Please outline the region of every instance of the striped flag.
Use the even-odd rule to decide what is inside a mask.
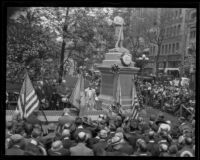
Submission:
[[[130,115],[131,119],[138,119],[139,114],[138,109],[136,104],[140,104],[139,103],[137,99],[137,97],[135,97],[135,103],[133,104],[133,108],[131,112],[131,117]]]
[[[35,91],[32,84],[30,79],[28,75],[28,73],[27,72],[19,95],[18,102],[17,110],[20,112],[21,118],[28,118],[35,109],[36,111],[39,107],[39,100]]]
[[[130,115],[131,119],[137,119],[139,115],[138,109],[136,105],[136,104],[140,104],[139,103],[136,90],[136,87],[133,81],[132,94],[132,108],[133,106],[131,113],[131,117]]]

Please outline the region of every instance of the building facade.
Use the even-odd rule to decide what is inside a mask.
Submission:
[[[189,68],[185,66],[195,66],[194,61],[195,61],[196,49],[196,10],[194,9],[178,8],[172,8],[168,9],[166,8],[162,8],[159,13],[162,15],[167,13],[168,23],[164,29],[164,38],[162,44],[161,44],[159,60],[158,59],[159,65],[159,69],[161,70],[167,68],[173,70],[177,69],[178,70],[179,70],[181,75],[185,77],[185,72]],[[148,68],[152,68],[151,70],[154,74],[155,68],[155,55],[156,57],[158,51],[158,47],[155,45],[151,45],[150,50],[150,59],[149,64],[145,67]],[[190,53],[188,52],[192,52],[192,54]],[[189,60],[189,64],[187,64],[188,62]],[[193,49],[188,49],[191,48]]]

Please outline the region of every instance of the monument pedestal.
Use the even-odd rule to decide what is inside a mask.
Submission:
[[[117,52],[110,52],[105,54],[105,59],[102,64],[97,66],[97,67],[101,72],[102,77],[100,93],[99,100],[102,101],[102,108],[106,110],[108,109],[108,106],[117,102],[117,89],[120,82],[121,89],[120,98],[121,105],[123,110],[128,110],[132,108],[132,99],[133,87],[135,87],[134,79],[134,75],[138,73],[139,68],[134,67],[134,62],[131,61],[130,65],[126,66],[122,64],[121,57],[123,53]],[[113,73],[112,69],[113,65],[117,65],[119,69],[118,73]]]

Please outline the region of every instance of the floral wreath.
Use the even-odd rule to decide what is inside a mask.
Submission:
[[[120,58],[122,64],[127,67],[131,65],[131,60],[130,62],[126,62],[126,59],[124,59],[125,56],[129,56],[129,54],[125,53],[123,53]]]

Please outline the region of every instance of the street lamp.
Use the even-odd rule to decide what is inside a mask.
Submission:
[[[142,56],[137,59],[137,60],[142,62],[141,73],[143,76],[143,69],[145,62],[149,60],[149,59],[144,53]]]

